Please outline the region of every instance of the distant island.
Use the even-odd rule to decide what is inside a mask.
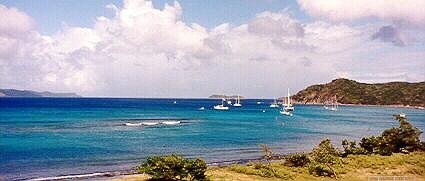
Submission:
[[[0,97],[81,97],[81,96],[74,93],[55,93],[46,91],[42,92],[33,91],[29,90],[25,90],[7,89],[0,89]]]
[[[224,95],[220,95],[214,94],[210,96],[207,98],[212,99],[224,99],[222,98],[227,99],[237,99],[238,95],[229,95],[231,96]],[[239,98],[242,99],[245,97],[239,95]]]
[[[344,104],[373,105],[387,105],[408,106],[425,107],[425,82],[412,83],[406,82],[400,82],[378,83],[374,84],[362,83],[352,80],[340,78],[342,79],[336,79],[329,83],[310,86],[294,95],[292,99],[298,103],[309,104],[322,104],[334,99],[339,103]]]

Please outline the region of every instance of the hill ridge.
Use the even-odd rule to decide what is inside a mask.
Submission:
[[[339,79],[335,79],[328,83],[312,85],[300,91],[292,97],[297,103],[312,104],[322,104],[336,98],[336,102],[343,104],[377,105],[392,105],[415,106],[425,107],[425,82],[409,83],[411,82],[399,82],[377,83],[363,83],[348,79],[341,78]]]

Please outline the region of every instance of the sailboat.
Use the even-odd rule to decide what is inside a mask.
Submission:
[[[229,101],[228,99],[227,104],[232,105],[232,103],[230,99]]]
[[[238,95],[236,100],[234,104],[232,105],[235,107],[241,107],[242,106],[240,102],[240,96]]]
[[[288,116],[292,116],[292,114],[293,116],[292,111],[294,111],[294,107],[292,106],[290,97],[289,88],[288,90],[287,103],[285,107],[284,106],[280,112],[282,114]]]
[[[270,105],[269,107],[271,108],[275,108],[279,107],[279,104],[278,104],[276,99],[273,100],[275,101],[271,104]]]
[[[285,108],[284,106],[284,110],[290,111],[294,111],[294,107],[292,106],[291,101],[290,95],[289,88],[288,89],[287,104]]]
[[[336,95],[333,102],[333,104],[331,105],[332,106],[328,108],[328,110],[333,111],[337,111],[338,109],[338,103],[336,99]]]
[[[218,105],[215,105],[214,108],[216,110],[229,110],[229,107],[228,107],[224,105],[225,100],[223,97],[222,102],[222,103]]]
[[[327,110],[329,109],[329,105],[328,107],[329,104],[329,102],[327,99],[324,103],[323,108]]]

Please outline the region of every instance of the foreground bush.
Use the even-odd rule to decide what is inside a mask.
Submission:
[[[342,157],[345,157],[351,154],[356,155],[363,154],[367,153],[365,149],[362,147],[358,147],[355,141],[349,141],[345,139],[342,142],[342,146],[344,150],[343,154],[342,152]]]
[[[308,154],[302,153],[293,153],[295,154],[290,154],[284,157],[285,161],[285,165],[288,166],[298,167],[302,167],[310,163],[310,161],[308,157]]]
[[[199,159],[193,160],[186,159],[181,156],[172,154],[173,155],[161,156],[154,156],[147,158],[147,160],[140,165],[137,169],[140,173],[145,173],[151,175],[153,180],[205,180],[205,172],[207,168],[206,164],[203,160]]]
[[[334,165],[339,164],[340,164],[340,156],[339,158],[340,153],[337,151],[331,143],[330,139],[323,139],[320,144],[314,148],[310,154],[310,162],[308,165],[308,169],[310,173],[311,174],[321,176],[335,176],[337,179],[337,175],[333,167]]]
[[[398,116],[394,117],[399,121],[400,125],[398,128],[392,128],[384,130],[380,136],[371,136],[362,138],[358,148],[355,142],[352,142],[345,140],[342,143],[344,150],[343,156],[346,156],[350,154],[378,154],[387,156],[393,153],[397,153],[401,152],[406,153],[413,151],[420,150],[424,151],[424,143],[419,141],[420,135],[422,132],[417,128],[410,124],[406,118]]]

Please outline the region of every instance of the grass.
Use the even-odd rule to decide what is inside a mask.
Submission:
[[[367,181],[369,176],[415,176],[417,180],[425,180],[425,152],[415,152],[408,154],[404,154],[396,153],[391,156],[369,155],[350,155],[346,158],[342,159],[343,164],[335,167],[339,180],[350,181]],[[210,180],[228,181],[265,181],[288,180],[298,180],[302,181],[313,180],[328,181],[335,180],[334,178],[326,177],[319,177],[310,175],[306,167],[291,167],[283,165],[283,160],[277,160],[271,163],[271,165],[275,172],[272,171],[264,165],[256,163],[250,163],[243,165],[239,164],[222,167],[209,167],[206,174]],[[115,179],[122,181],[147,180],[149,177],[145,175],[137,175],[135,176],[127,176]]]

